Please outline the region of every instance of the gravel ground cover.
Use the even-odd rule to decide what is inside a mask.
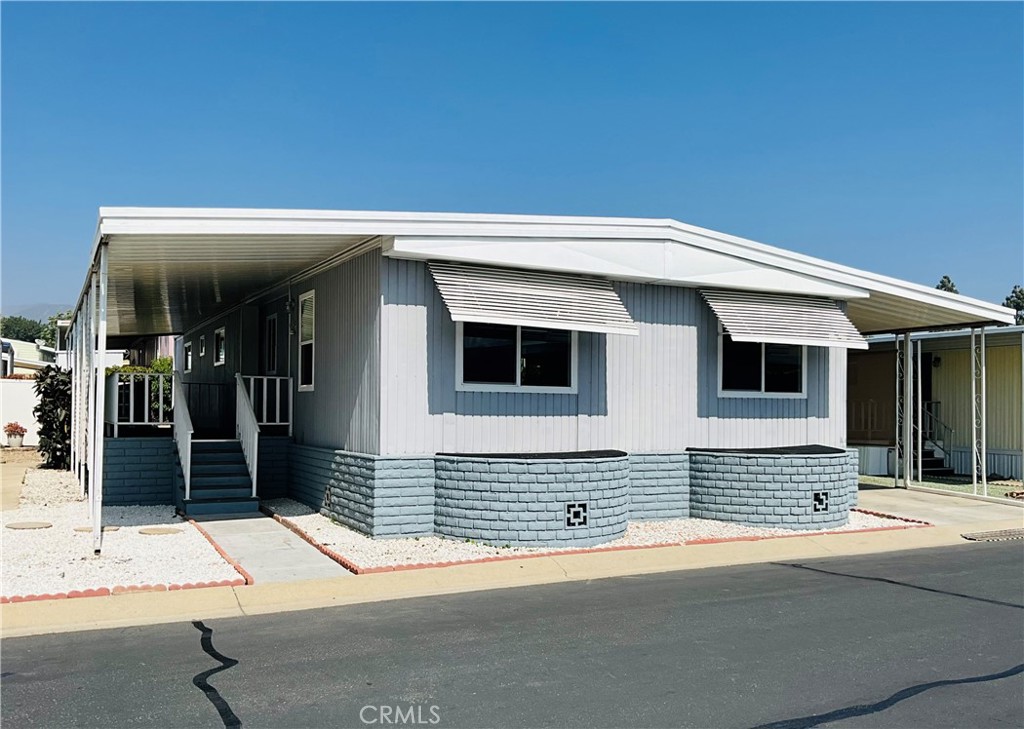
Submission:
[[[386,567],[413,564],[427,564],[476,560],[487,558],[555,553],[577,549],[502,547],[435,536],[412,538],[373,539],[331,520],[300,503],[290,499],[275,499],[263,502],[264,506],[293,523],[313,539],[361,568]],[[751,537],[773,537],[804,534],[808,532],[776,528],[761,528],[704,519],[678,519],[674,520],[636,522],[630,523],[625,536],[592,549],[603,549],[678,544],[693,540]],[[838,532],[909,525],[904,521],[852,511],[848,525],[827,531]]]
[[[0,533],[2,552],[0,594],[7,596],[51,594],[105,587],[210,582],[239,579],[239,575],[195,527],[175,515],[172,506],[142,507],[104,507],[103,524],[119,529],[104,531],[102,555],[93,555],[91,532],[76,532],[74,528],[90,525],[87,502],[78,499],[78,483],[68,472],[29,470],[26,475],[19,509],[2,512]],[[10,522],[43,521],[53,524],[50,528],[34,530],[13,530],[5,528]],[[139,533],[140,527],[169,525],[181,530],[175,534],[145,535]]]

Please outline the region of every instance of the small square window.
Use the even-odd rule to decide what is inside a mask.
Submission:
[[[201,335],[199,339],[199,355],[201,358],[205,356],[206,352],[206,339],[205,335]]]
[[[214,335],[214,366],[221,366],[225,364],[226,358],[225,327],[222,327],[215,330]]]
[[[193,345],[191,341],[183,343],[183,371],[186,373],[191,372],[192,366]]]

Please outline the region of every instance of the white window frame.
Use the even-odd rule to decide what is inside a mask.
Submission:
[[[192,341],[190,340],[183,343],[183,348],[182,352],[184,361],[183,364],[183,373],[189,373],[192,371],[193,345]]]
[[[265,327],[265,336],[264,367],[266,375],[276,375],[279,362],[278,337],[277,321],[278,319],[277,312],[266,316]],[[273,367],[270,367],[269,356],[270,351],[271,339],[273,340],[273,348],[274,358]],[[270,330],[271,322],[273,322],[273,339]]]
[[[205,334],[199,337],[199,358],[205,357],[206,351],[206,338]]]
[[[720,324],[718,335],[717,390],[719,398],[772,399],[807,399],[807,359],[808,347],[800,344],[801,350],[801,391],[797,393],[771,392],[764,391],[765,375],[765,343],[760,343],[761,381],[762,391],[723,390],[724,338],[727,334]]]
[[[315,379],[315,354],[316,346],[315,342],[316,334],[315,328],[316,317],[315,288],[301,294],[298,298],[296,330],[298,346],[297,359],[298,364],[296,381],[298,384],[298,392],[309,392],[314,391]],[[302,303],[307,299],[313,299],[313,316],[312,339],[302,340]],[[302,370],[302,353],[304,344],[312,344],[311,381],[308,385],[301,384]]]
[[[515,325],[516,331],[516,374],[517,384],[467,383],[463,382],[464,330],[464,322],[456,322],[456,390],[460,392],[505,392],[555,394],[578,394],[578,332],[571,330],[570,369],[570,387],[544,386],[525,386],[517,383],[521,380],[521,365],[522,361],[521,348],[521,326]]]
[[[215,367],[224,366],[226,362],[226,327],[221,326],[214,330],[214,350],[213,355],[214,361],[213,363]],[[222,352],[217,349],[217,338],[218,334],[220,335],[222,344]]]

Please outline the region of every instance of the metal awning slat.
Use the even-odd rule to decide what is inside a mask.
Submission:
[[[430,261],[429,267],[439,291],[454,321],[515,325],[567,330],[636,335],[637,327],[609,281],[594,277],[541,271],[508,269],[451,262]]]
[[[828,299],[805,296],[726,290],[702,290],[701,294],[734,341],[788,344],[855,349],[868,349],[868,344],[836,303]]]

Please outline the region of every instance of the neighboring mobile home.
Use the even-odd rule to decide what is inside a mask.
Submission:
[[[923,478],[967,475],[1021,479],[1024,460],[1024,365],[1022,361],[1024,326],[1006,326],[986,330],[984,360],[981,359],[981,333],[975,333],[973,350],[970,330],[915,333],[911,338],[915,373],[920,373],[921,415],[913,414],[915,432],[922,424]],[[893,475],[895,470],[897,381],[897,342],[890,336],[868,337],[870,350],[850,354],[848,398],[848,443],[858,449],[861,474]],[[985,474],[981,474],[981,452],[975,453],[980,437],[980,404],[972,395],[973,372],[984,363],[986,372],[985,425]],[[980,398],[980,387],[974,393]]]
[[[515,544],[596,544],[621,535],[629,519],[695,516],[811,529],[844,524],[856,496],[856,452],[847,450],[846,421],[847,349],[867,349],[863,334],[1011,322],[1014,313],[1003,307],[860,271],[670,220],[326,211],[103,208],[95,235],[92,268],[75,312],[72,341],[179,334],[174,377],[153,379],[102,407],[89,409],[93,392],[123,393],[93,366],[88,348],[77,349],[74,440],[76,469],[91,483],[96,541],[101,501],[175,501],[185,513],[245,511],[262,498],[290,495],[367,534],[384,536],[431,534]],[[173,438],[96,438],[103,431],[173,422]]]

